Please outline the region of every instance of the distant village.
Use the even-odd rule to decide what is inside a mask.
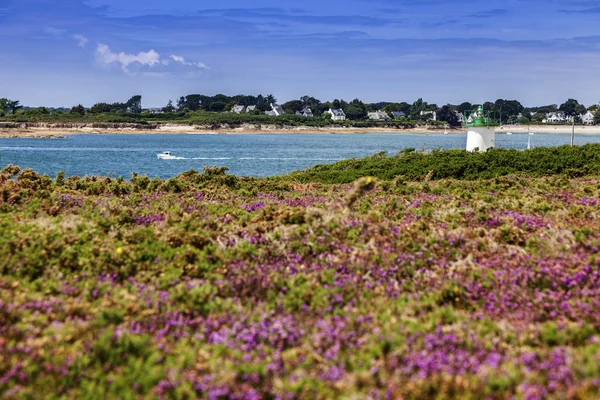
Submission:
[[[595,112],[588,110],[586,112],[578,115],[570,115],[560,112],[552,112],[544,113],[545,117],[539,122],[543,123],[560,124],[578,122],[587,125],[594,125]],[[367,113],[367,119],[375,121],[390,121],[409,117],[404,111],[394,111],[388,112],[380,110]],[[332,121],[342,121],[346,120],[346,115],[342,109],[334,109],[330,108],[322,114],[327,114]],[[271,110],[264,111],[264,114],[271,116],[277,117],[287,114],[280,105],[271,104]],[[229,111],[238,114],[256,112],[256,106],[250,106],[236,105]],[[427,111],[420,111],[419,115],[421,116],[423,120],[438,121],[437,112],[432,110]],[[473,122],[470,117],[465,118],[464,114],[454,110],[456,121],[461,124]],[[313,118],[314,116],[310,107],[304,107],[301,111],[295,111],[295,115]],[[518,113],[516,120],[519,121],[527,117],[522,113]],[[153,112],[162,112],[162,109],[154,109]],[[579,121],[575,121],[578,117]]]
[[[46,115],[58,118],[71,116],[79,118],[88,115],[92,117],[104,116],[111,121],[116,118],[143,119],[174,119],[201,118],[204,111],[206,117],[228,119],[227,115],[238,115],[235,120],[239,122],[240,118],[247,120],[261,116],[295,118],[297,123],[302,123],[303,118],[319,118],[335,122],[354,121],[417,123],[447,124],[453,126],[469,123],[469,117],[479,105],[466,102],[456,105],[448,104],[441,106],[418,99],[412,103],[402,102],[397,103],[391,102],[367,103],[357,99],[348,102],[336,99],[332,101],[322,102],[314,97],[306,96],[280,104],[273,95],[245,95],[229,96],[221,94],[211,96],[195,94],[182,96],[175,102],[170,100],[165,107],[155,108],[142,108],[142,96],[137,95],[122,103],[97,103],[88,108],[79,104],[71,108],[31,107],[22,106],[19,101],[0,98],[0,117],[11,119],[42,118]],[[486,102],[481,105],[485,113],[502,124],[583,124],[587,125],[600,124],[600,115],[597,111],[600,106],[596,104],[587,107],[572,98],[559,105],[555,104],[537,107],[526,107],[516,100],[499,99],[494,102]]]

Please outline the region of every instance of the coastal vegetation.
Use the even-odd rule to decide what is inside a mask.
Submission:
[[[334,125],[360,127],[390,126],[409,127],[426,124],[433,125],[460,126],[463,118],[479,106],[468,102],[456,105],[448,104],[441,106],[418,99],[412,103],[402,102],[398,103],[388,102],[366,103],[356,98],[349,102],[337,99],[323,102],[309,95],[283,103],[280,108],[286,113],[279,116],[264,115],[278,102],[273,95],[250,96],[246,95],[228,96],[221,94],[211,96],[192,94],[179,98],[175,103],[171,100],[162,108],[142,108],[142,96],[136,95],[125,102],[109,103],[98,103],[88,108],[80,104],[70,108],[24,107],[17,100],[0,99],[0,121],[66,123],[130,123],[149,124],[166,122],[203,125],[207,126],[253,124],[320,127]],[[524,107],[519,101],[499,99],[494,102],[484,102],[482,106],[485,112],[495,116],[505,124],[530,124],[575,122],[580,123],[600,123],[600,113],[595,113],[599,105],[584,106],[574,99],[569,99],[562,104],[536,107]],[[340,109],[345,113],[346,121],[331,121],[327,113],[328,109]],[[367,113],[381,110],[390,117],[389,121],[370,120]],[[234,106],[252,106],[252,111],[233,113]],[[305,109],[312,110],[310,118],[295,114]],[[593,118],[583,121],[582,116],[589,111]]]
[[[511,149],[494,148],[484,152],[471,153],[464,150],[435,150],[430,153],[417,152],[413,149],[406,149],[395,155],[389,156],[383,152],[368,158],[344,160],[333,164],[319,165],[304,171],[298,171],[282,177],[282,179],[292,179],[303,183],[310,182],[345,184],[350,183],[361,177],[371,176],[384,180],[391,180],[401,177],[412,180],[453,178],[459,180],[471,180],[496,178],[511,174],[523,174],[530,177],[539,177],[547,175],[565,174],[571,177],[590,175],[600,175],[600,144],[587,144],[581,147],[565,146],[549,148],[542,147],[526,151]]]
[[[133,174],[129,179],[92,176],[47,176],[9,164],[0,176],[0,398],[93,398],[321,399],[340,398],[551,399],[600,397],[600,259],[599,145],[523,151],[495,150],[482,154],[459,151],[437,151],[424,155],[409,150],[390,156],[381,153],[365,159],[350,160],[274,178],[251,178],[228,175],[226,167],[207,167],[164,180]]]

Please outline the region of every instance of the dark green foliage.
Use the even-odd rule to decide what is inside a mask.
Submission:
[[[390,181],[401,175],[410,180],[419,180],[428,176],[432,179],[440,179],[449,178],[470,180],[477,179],[487,179],[517,173],[537,177],[549,175],[566,174],[571,177],[600,173],[600,144],[588,144],[580,147],[563,146],[552,148],[541,148],[525,151],[502,149],[494,149],[484,153],[472,153],[462,150],[439,151],[428,154],[412,152],[401,152],[401,156],[391,157],[374,157],[346,160],[329,165],[319,165],[307,170],[295,172],[286,177],[302,182],[343,183],[350,183],[361,177],[370,176]]]
[[[214,184],[227,186],[232,188],[236,188],[239,186],[238,179],[235,175],[226,175],[227,167],[206,166],[203,169],[203,173],[201,174],[194,170],[187,171],[181,174],[177,178],[179,181],[189,183],[196,186],[204,186],[208,184]]]
[[[85,115],[85,111],[84,107],[80,104],[79,105],[72,107],[70,111],[68,112],[71,114]]]
[[[580,104],[577,100],[573,99],[569,99],[559,107],[559,111],[563,112],[565,115],[569,116],[573,116],[585,113],[586,109],[584,105]]]

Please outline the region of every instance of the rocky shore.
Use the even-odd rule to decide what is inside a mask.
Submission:
[[[444,127],[426,125],[410,128],[401,128],[389,126],[363,128],[359,127],[343,127],[335,126],[321,127],[244,124],[239,126],[225,125],[198,125],[178,123],[73,123],[26,123],[0,122],[0,138],[63,138],[69,134],[282,134],[343,134],[366,133],[440,133],[445,131]],[[497,132],[528,133],[526,132],[566,134],[572,132],[572,126],[562,125],[533,125],[529,126],[505,126],[497,128]],[[600,134],[600,126],[575,126],[575,134]],[[466,129],[462,128],[447,129],[447,133],[466,133]]]
[[[417,133],[438,132],[443,132],[444,128],[436,126],[430,126],[426,125],[414,128],[380,127],[363,128],[330,126],[326,127],[291,126],[245,124],[237,126],[227,125],[202,125],[167,123],[141,124],[131,123],[24,123],[0,122],[0,138],[35,138],[62,137],[66,134],[199,134],[275,134],[279,133],[296,134],[329,134],[411,132]],[[452,130],[452,132],[460,132],[460,130]]]

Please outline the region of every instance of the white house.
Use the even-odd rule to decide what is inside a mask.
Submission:
[[[595,114],[590,111],[585,112],[587,113],[581,115],[580,117],[583,123],[586,124],[590,125],[594,123],[594,118]]]
[[[246,113],[249,113],[255,111],[257,107],[255,105],[251,105],[246,107]]]
[[[421,111],[420,114],[422,116],[428,116],[427,119],[435,121],[437,121],[437,115],[436,111]]]
[[[551,123],[558,123],[565,122],[566,120],[565,115],[561,113],[548,113],[547,115],[546,122]]]
[[[296,115],[300,115],[306,117],[313,117],[313,115],[312,111],[309,107],[305,107],[301,110],[303,111],[298,111],[297,110]]]
[[[455,117],[456,115],[457,121],[458,123],[463,124],[465,121],[464,114],[459,112],[455,112]]]
[[[285,112],[281,106],[271,104],[272,111],[265,111],[265,114],[268,115],[277,117],[282,115],[286,113]]]
[[[346,118],[346,116],[342,109],[331,109],[331,108],[325,113],[331,115],[331,119],[334,121],[344,121]]]
[[[231,110],[231,112],[238,114],[243,113],[245,109],[245,106],[241,105],[235,105]]]
[[[370,112],[368,113],[368,117],[370,120],[381,121],[386,121],[390,120],[390,118],[388,114],[382,111],[378,111],[376,112]]]

